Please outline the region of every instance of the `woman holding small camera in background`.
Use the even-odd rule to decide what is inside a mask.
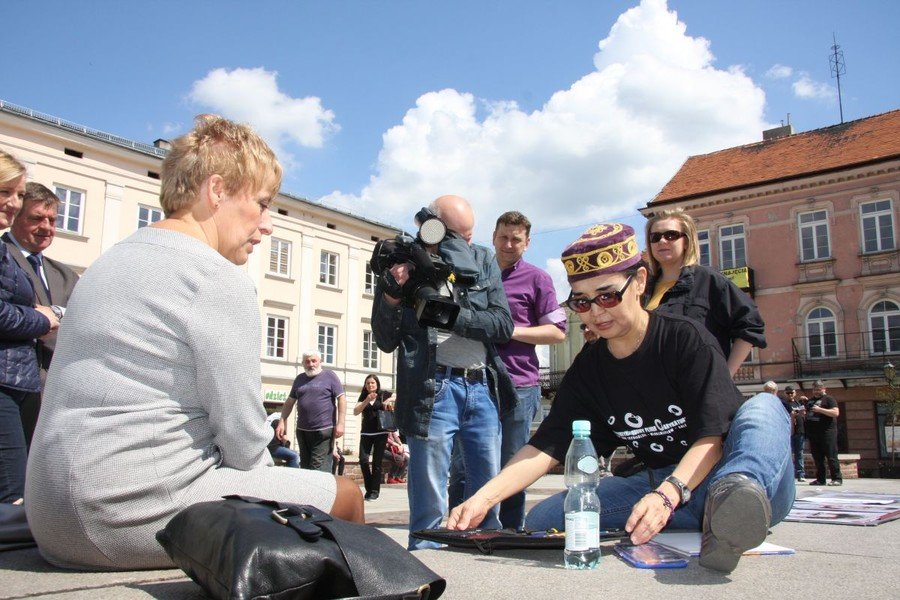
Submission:
[[[382,464],[388,432],[381,429],[378,418],[378,411],[394,411],[394,397],[391,392],[381,389],[379,378],[373,374],[366,376],[357,404],[354,408],[354,415],[362,414],[361,438],[360,443],[360,467],[363,475],[366,492],[364,500],[376,500],[379,496],[382,477]],[[372,461],[371,468],[369,464],[370,456]]]
[[[729,279],[716,270],[699,264],[699,241],[695,222],[692,217],[680,209],[662,211],[647,220],[645,227],[650,273],[644,305],[647,310],[683,316],[702,322],[719,343],[726,358],[732,378],[754,347],[766,348],[765,324],[752,298],[741,290]]]

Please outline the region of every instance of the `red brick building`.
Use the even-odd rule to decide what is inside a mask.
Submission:
[[[642,212],[646,217],[661,209],[682,207],[697,220],[701,238],[702,263],[724,271],[754,296],[766,322],[767,349],[755,350],[736,378],[746,393],[758,391],[767,379],[809,390],[814,380],[822,379],[841,407],[839,443],[841,451],[861,454],[860,469],[863,475],[890,457],[891,434],[885,427],[886,406],[876,399],[876,389],[885,387],[883,368],[887,362],[900,363],[900,252],[898,248],[898,206],[900,202],[900,110],[795,135],[789,126],[765,132],[764,141],[690,158]]]

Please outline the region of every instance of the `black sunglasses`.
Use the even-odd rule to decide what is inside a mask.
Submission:
[[[628,276],[627,280],[620,290],[613,292],[603,292],[591,299],[580,297],[573,298],[570,296],[561,306],[566,306],[575,312],[580,313],[584,313],[589,312],[593,303],[605,309],[613,308],[622,302],[623,295],[633,279],[634,274]]]
[[[668,230],[663,232],[650,232],[649,239],[651,243],[657,243],[664,239],[669,242],[673,242],[687,235],[683,232],[674,230]]]

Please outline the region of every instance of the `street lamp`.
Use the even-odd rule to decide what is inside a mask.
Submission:
[[[884,376],[887,381],[889,385],[893,387],[896,375],[896,371],[895,366],[889,362],[884,365],[883,370]]]

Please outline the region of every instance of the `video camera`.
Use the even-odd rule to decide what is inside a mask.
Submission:
[[[372,271],[377,273],[384,292],[401,300],[402,304],[414,309],[419,324],[424,327],[428,326],[448,330],[452,329],[461,307],[447,294],[441,294],[442,289],[450,293],[446,283],[456,281],[453,267],[437,254],[429,252],[426,247],[439,245],[448,235],[447,226],[430,210],[424,207],[415,216],[419,231],[415,239],[404,233],[392,239],[379,241],[374,248],[370,261]],[[410,262],[409,278],[402,287],[397,282],[390,271],[392,266]]]

